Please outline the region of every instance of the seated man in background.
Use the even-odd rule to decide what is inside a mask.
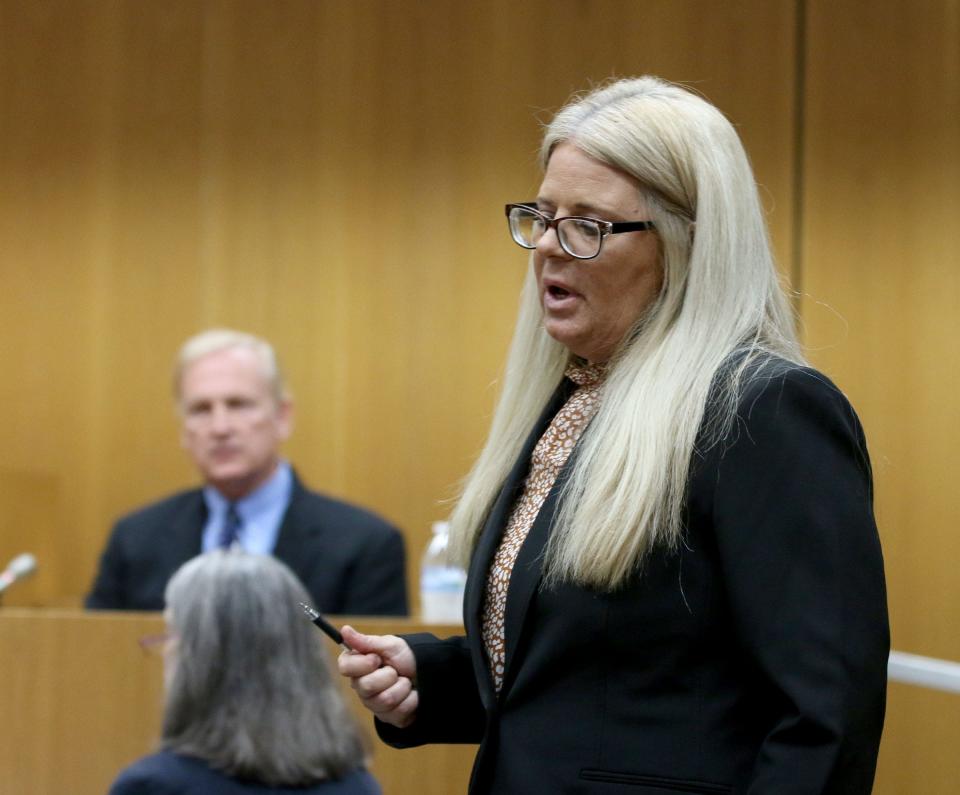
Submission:
[[[99,571],[84,605],[96,609],[160,610],[164,607],[163,592],[170,577],[186,560],[209,550],[237,546],[252,553],[271,553],[287,564],[305,585],[319,611],[343,615],[407,615],[404,542],[398,530],[369,511],[307,490],[278,450],[291,431],[293,409],[272,346],[264,340],[238,331],[215,329],[193,336],[180,349],[174,377],[174,390],[181,419],[181,441],[204,479],[205,487],[181,492],[131,513],[117,521],[100,561]]]

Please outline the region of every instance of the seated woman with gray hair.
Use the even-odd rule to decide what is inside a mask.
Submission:
[[[213,552],[191,559],[178,570],[166,588],[168,638],[164,648],[165,704],[161,750],[134,763],[118,776],[109,795],[250,795],[257,792],[295,792],[301,795],[377,795],[382,791],[365,767],[365,750],[361,735],[332,677],[320,635],[304,618],[297,603],[310,600],[301,584],[286,566],[272,557],[230,550]]]

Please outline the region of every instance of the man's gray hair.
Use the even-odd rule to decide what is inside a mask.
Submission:
[[[365,765],[365,743],[332,675],[322,643],[326,638],[305,618],[298,603],[311,600],[291,570],[272,556],[220,549],[191,559],[178,570],[166,587],[167,620],[172,637],[163,727],[162,747],[181,754],[197,757],[230,776],[258,781],[271,786],[296,786],[336,778]]]
[[[199,359],[212,353],[235,348],[245,348],[251,350],[256,356],[260,364],[263,375],[269,385],[274,398],[278,404],[289,398],[283,375],[278,358],[272,345],[264,339],[249,333],[226,328],[213,328],[199,333],[187,340],[179,350],[174,368],[173,387],[175,398],[179,400],[183,374],[190,365]]]

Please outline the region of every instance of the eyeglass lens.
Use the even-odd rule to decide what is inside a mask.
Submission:
[[[588,219],[566,218],[559,221],[556,226],[559,241],[564,250],[575,257],[592,258],[599,252],[602,240],[600,225]],[[526,248],[534,248],[544,233],[547,225],[540,214],[524,207],[515,207],[511,209],[509,218],[512,237],[520,245]]]

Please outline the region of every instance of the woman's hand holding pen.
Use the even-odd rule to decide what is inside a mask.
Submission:
[[[351,650],[342,652],[337,660],[340,674],[350,679],[352,688],[356,691],[362,702],[378,719],[399,728],[409,726],[414,720],[418,704],[418,695],[413,686],[416,672],[416,661],[411,649],[403,639],[395,636],[364,635],[345,625],[342,629],[343,640]]]

